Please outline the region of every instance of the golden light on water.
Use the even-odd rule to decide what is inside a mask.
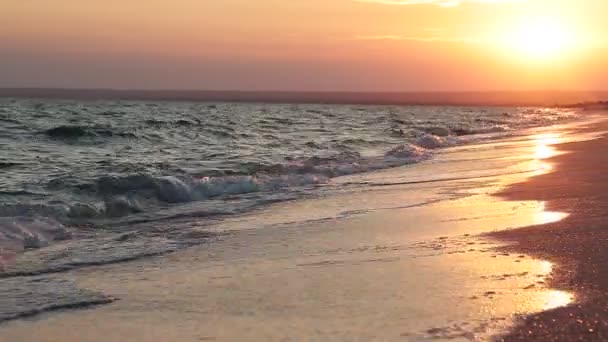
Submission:
[[[547,173],[553,169],[553,167],[551,163],[544,161],[561,153],[552,146],[553,145],[561,143],[563,139],[559,134],[540,134],[533,137],[533,145],[530,152],[532,159],[529,164],[530,169],[533,170],[533,175],[536,176]]]
[[[568,305],[568,304],[572,303],[574,298],[572,294],[564,291],[554,290],[550,290],[542,293],[542,298],[540,298],[543,302],[543,310],[549,310]],[[540,266],[540,273],[548,276],[553,270],[553,264],[548,261],[541,261]]]
[[[569,304],[573,301],[573,295],[567,292],[555,290],[547,292],[545,300],[544,310],[549,310],[565,306]]]
[[[538,159],[546,159],[551,157],[555,155],[556,154],[556,150],[554,148],[544,144],[540,144],[536,146],[535,151],[535,158]]]
[[[547,261],[542,261],[540,264],[540,272],[546,275],[550,274],[551,273],[553,269],[553,265],[551,262]]]
[[[536,142],[536,143],[540,144],[549,145],[554,145],[563,142],[563,138],[561,135],[553,133],[546,133],[544,134],[540,134],[536,135],[533,137]]]
[[[542,134],[534,137],[534,153],[535,163],[538,164],[538,171],[542,173],[548,172],[553,167],[548,163],[542,161],[545,159],[551,158],[559,153],[552,145],[559,144],[563,140],[561,136],[557,134]],[[540,300],[542,301],[543,310],[549,310],[568,305],[573,302],[573,295],[567,292],[556,290],[550,290],[542,293]],[[538,225],[546,224],[560,221],[566,218],[569,214],[565,213],[546,211],[546,202],[541,202],[535,215],[534,219]],[[539,272],[547,276],[553,271],[553,264],[548,261],[541,261]]]
[[[535,143],[534,154],[535,159],[547,159],[552,157],[558,154],[557,150],[551,145],[559,144],[562,140],[560,136],[556,134],[540,134],[533,138]]]
[[[557,212],[546,211],[546,203],[542,202],[539,207],[539,209],[535,216],[535,220],[536,224],[540,225],[545,224],[557,222],[562,220],[566,218],[569,214],[565,213]]]

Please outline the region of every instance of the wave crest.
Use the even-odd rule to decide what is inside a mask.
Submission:
[[[63,125],[51,128],[44,131],[44,134],[53,139],[69,139],[74,140],[82,138],[93,138],[97,137],[108,138],[116,136],[126,138],[136,138],[136,135],[130,132],[115,131],[111,128],[106,127],[71,125]]]

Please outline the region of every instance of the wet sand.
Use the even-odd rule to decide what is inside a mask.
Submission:
[[[566,304],[571,300],[568,294],[532,284],[545,279],[552,269],[549,263],[518,255],[497,254],[493,243],[471,236],[490,227],[506,228],[512,224],[523,226],[536,222],[543,209],[531,202],[513,214],[512,205],[482,195],[414,208],[378,211],[344,218],[239,230],[220,241],[162,257],[69,272],[63,280],[72,282],[80,288],[117,297],[117,302],[87,310],[53,312],[28,319],[8,322],[0,327],[0,341],[36,341],[41,335],[48,342],[89,341],[201,341],[426,341],[430,339],[456,341],[482,340],[509,327],[512,313],[524,314]],[[319,203],[300,203],[286,204],[233,223],[234,227],[259,219],[268,223],[302,211],[302,205],[314,205],[315,211],[344,202],[344,198],[333,198]],[[400,189],[375,194],[370,198],[379,206],[406,200],[412,193]],[[472,203],[485,209],[483,213],[469,211]],[[358,203],[363,196],[352,196]]]
[[[577,299],[576,304],[528,316],[508,335],[501,338],[505,341],[608,341],[608,152],[608,136],[595,140],[571,143],[556,146],[558,150],[566,153],[547,159],[553,166],[552,172],[532,178],[522,183],[512,185],[498,195],[513,201],[533,200],[546,201],[548,210],[567,213],[568,217],[558,222],[493,233],[488,236],[510,243],[508,247],[502,249],[507,252],[522,253],[550,261],[556,265],[549,283],[550,287],[574,293]],[[598,132],[608,130],[608,124],[603,123],[585,130]]]

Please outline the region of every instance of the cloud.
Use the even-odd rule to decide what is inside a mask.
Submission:
[[[397,35],[370,35],[368,36],[356,36],[355,39],[358,40],[405,40],[403,36]]]
[[[413,36],[391,35],[363,35],[354,37],[357,40],[382,41],[407,41],[430,42],[440,42],[463,43],[477,43],[481,41],[480,39],[471,37],[449,37],[435,36],[431,37]]]
[[[435,5],[443,7],[454,7],[459,5],[463,3],[484,3],[488,4],[505,3],[518,3],[525,2],[528,0],[354,0],[358,2],[376,3],[390,5]]]

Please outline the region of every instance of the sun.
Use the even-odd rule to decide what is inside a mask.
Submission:
[[[562,58],[573,50],[574,40],[574,34],[565,24],[553,19],[534,18],[517,23],[507,36],[508,43],[511,49],[515,51],[519,57],[529,61],[547,61]]]

